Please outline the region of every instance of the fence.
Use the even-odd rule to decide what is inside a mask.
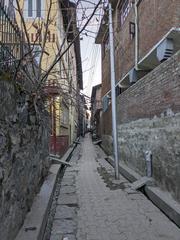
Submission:
[[[0,65],[1,69],[4,69],[13,68],[17,65],[19,60],[21,59],[23,46],[22,35],[15,21],[16,20],[11,19],[12,15],[12,13],[9,8],[8,9],[6,5],[5,7],[4,1],[1,0],[0,3]]]

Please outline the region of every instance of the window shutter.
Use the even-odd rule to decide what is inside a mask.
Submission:
[[[33,0],[28,0],[28,17],[33,17]]]
[[[35,34],[31,33],[31,42],[34,42],[34,35]]]
[[[56,40],[56,36],[53,32],[52,37],[52,42],[55,42]]]
[[[45,10],[46,4],[46,0],[41,0],[41,17],[44,18],[45,18]]]
[[[41,3],[42,0],[36,0],[36,15],[37,17],[41,17],[42,6]]]
[[[108,96],[104,96],[102,100],[103,104],[103,112],[106,112],[108,110],[109,102],[109,97]]]
[[[24,0],[24,8],[23,15],[26,20],[28,16],[28,0]]]

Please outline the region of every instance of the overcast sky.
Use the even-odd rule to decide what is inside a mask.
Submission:
[[[81,44],[81,52],[82,62],[83,72],[84,88],[83,93],[89,96],[91,95],[92,86],[99,84],[101,81],[101,54],[100,45],[96,45],[95,42],[95,38],[97,34],[98,28],[99,30],[100,19],[102,15],[102,8],[100,7],[97,12],[97,13],[90,22],[87,28],[85,28],[89,31],[84,31],[84,34],[80,36],[82,37]],[[94,5],[86,2],[85,3],[81,2],[83,3],[77,6],[79,6],[78,15],[79,24],[83,25],[86,21],[87,17],[91,15],[92,11],[93,11]],[[91,0],[92,3],[96,3],[99,1],[97,0]],[[82,15],[85,19],[82,23]]]

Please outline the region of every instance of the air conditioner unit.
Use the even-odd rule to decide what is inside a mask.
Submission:
[[[166,60],[172,56],[173,54],[174,47],[173,40],[171,39],[167,39],[169,38],[166,39],[161,43],[160,44],[157,48],[157,57],[160,62],[162,62]]]
[[[134,68],[130,70],[129,73],[129,80],[130,84],[131,84],[135,83],[138,79],[137,74],[137,72],[135,68]]]
[[[102,100],[103,106],[103,112],[106,112],[108,109],[110,98],[107,94],[106,96],[104,96]]]

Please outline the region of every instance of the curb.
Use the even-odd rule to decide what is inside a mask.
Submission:
[[[36,196],[34,199],[30,212],[28,213],[27,214],[23,225],[19,231],[17,236],[16,236],[15,240],[42,240],[44,235],[44,233],[46,226],[49,210],[51,206],[55,188],[57,177],[62,168],[62,164],[53,164],[53,161],[52,164],[49,170],[49,173],[42,186],[41,187],[40,191]],[[64,161],[69,161],[74,150],[77,145],[78,144],[73,144],[67,151],[63,156],[61,159]]]
[[[168,194],[162,191],[157,187],[147,186],[145,186],[144,189],[145,193],[150,200],[167,216],[179,227],[180,227],[180,204],[173,199],[172,198],[171,196],[168,196]],[[119,163],[119,172],[127,179],[131,182],[133,182],[138,180],[143,177],[141,176],[134,171],[129,168],[125,165],[121,163],[120,165]],[[114,167],[114,161],[112,157],[107,157],[105,158],[110,165]]]

